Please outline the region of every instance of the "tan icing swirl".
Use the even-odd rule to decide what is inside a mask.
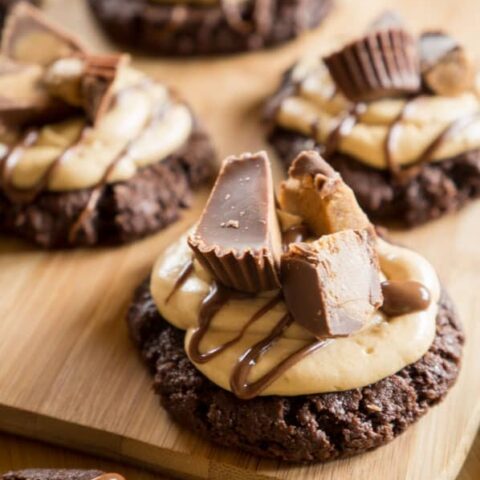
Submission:
[[[39,128],[37,140],[22,151],[12,166],[8,176],[10,186],[19,190],[31,190],[36,188],[54,163],[55,167],[48,178],[43,188],[53,191],[65,191],[93,187],[104,181],[111,183],[129,179],[141,168],[162,160],[181,147],[187,140],[191,133],[193,126],[192,116],[187,106],[174,100],[171,96],[166,87],[150,80],[142,74],[130,68],[125,68],[115,86],[115,95],[113,105],[97,125],[90,127],[82,116]],[[6,161],[11,147],[9,143],[0,143],[0,149]],[[161,111],[162,115],[154,123],[150,120]],[[105,174],[113,162],[114,166],[105,179]],[[81,131],[81,141],[77,142]]]
[[[350,125],[338,140],[336,146],[338,151],[351,156],[365,164],[378,169],[388,169],[392,164],[405,167],[420,161],[439,161],[480,147],[480,101],[477,92],[471,91],[454,97],[434,96],[422,96],[412,99],[383,99],[366,104],[358,116],[354,125]],[[352,111],[353,105],[336,89],[332,79],[321,61],[317,59],[302,62],[294,69],[293,79],[298,85],[297,90],[282,101],[277,113],[276,121],[280,126],[315,138],[319,143],[326,145],[337,127]],[[453,125],[458,126],[453,131],[447,131]],[[388,138],[393,127],[396,133]],[[386,147],[389,142],[390,160]],[[443,137],[441,142],[435,142],[439,137]]]
[[[295,395],[345,390],[370,384],[388,376],[420,358],[429,349],[435,334],[435,324],[440,288],[434,268],[422,257],[415,253],[379,240],[378,247],[382,271],[388,280],[407,280],[420,282],[430,291],[431,304],[426,310],[387,319],[380,311],[373,315],[366,329],[350,337],[337,339],[300,357],[262,390],[262,395]],[[231,391],[231,381],[240,357],[260,343],[276,328],[282,328],[282,335],[248,372],[248,383],[252,385],[270,375],[277,365],[287,362],[290,357],[308,349],[315,344],[315,339],[299,325],[286,321],[287,312],[284,302],[276,300],[277,292],[272,291],[250,298],[230,298],[214,315],[198,346],[199,352],[207,352],[208,358],[190,358],[199,370],[220,387]],[[160,256],[154,268],[151,279],[151,291],[160,313],[173,325],[186,331],[185,346],[187,352],[191,352],[198,325],[200,308],[211,289],[212,280],[197,262],[188,268],[192,255],[184,236]],[[178,279],[187,267],[189,274],[178,284]],[[263,308],[265,313],[255,316]]]

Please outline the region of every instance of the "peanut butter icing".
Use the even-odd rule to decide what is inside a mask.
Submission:
[[[174,99],[164,85],[157,83],[127,65],[120,74],[113,88],[114,101],[109,109],[96,125],[89,125],[86,118],[81,115],[75,115],[63,121],[44,125],[39,128],[37,140],[23,150],[11,172],[10,181],[13,187],[22,190],[34,187],[58,158],[68,152],[66,156],[49,177],[46,189],[53,191],[64,191],[92,187],[98,184],[104,176],[106,170],[116,158],[121,157],[109,174],[107,182],[111,183],[129,179],[141,168],[163,160],[182,146],[191,134],[193,123],[192,115],[186,105]],[[0,150],[5,156],[12,147],[12,132],[7,130],[1,138]],[[22,132],[13,132],[13,138],[21,138]],[[54,72],[57,66],[53,64],[50,71]]]
[[[378,239],[377,249],[383,277],[391,282],[400,281],[419,282],[432,296],[427,308],[418,312],[388,317],[380,310],[376,310],[362,330],[350,336],[314,343],[315,338],[296,322],[285,324],[280,337],[269,351],[250,369],[248,381],[255,382],[293,354],[315,345],[322,348],[312,348],[262,391],[260,395],[285,395],[289,396],[347,390],[367,385],[393,374],[422,357],[430,347],[434,338],[440,288],[437,276],[432,266],[421,255]],[[214,351],[227,343],[229,348],[221,349],[206,362],[190,357],[195,366],[214,383],[227,390],[231,390],[231,378],[235,371],[239,358],[268,336],[281,323],[287,312],[286,306],[276,290],[247,297],[231,298],[217,311],[199,346],[202,352]],[[192,254],[185,235],[160,255],[154,267],[151,278],[151,292],[159,312],[172,325],[186,331],[185,348],[188,354],[198,325],[200,309],[205,298],[210,292],[213,279],[196,260],[192,262]]]
[[[291,80],[297,87],[281,101],[274,119],[279,126],[311,137],[327,149],[332,137],[336,137],[336,150],[352,157],[364,164],[377,169],[388,169],[392,164],[405,167],[423,161],[437,162],[480,147],[480,105],[478,79],[475,89],[466,91],[455,96],[429,95],[420,95],[410,98],[386,98],[366,103],[353,104],[337,89],[331,75],[320,58],[302,60],[293,70]]]

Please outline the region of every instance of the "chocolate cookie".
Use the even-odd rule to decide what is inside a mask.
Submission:
[[[109,475],[97,470],[84,470],[72,469],[68,470],[64,469],[29,469],[21,471],[4,473],[0,478],[2,480],[121,480],[122,477],[115,474]]]
[[[92,188],[66,192],[43,192],[33,202],[25,204],[13,202],[0,192],[0,232],[16,235],[46,248],[65,248],[83,246],[123,244],[139,239],[164,228],[179,218],[181,210],[188,207],[193,189],[203,183],[211,176],[214,153],[209,139],[205,132],[197,125],[185,146],[179,151],[162,161],[143,169],[132,178],[127,181],[104,185],[97,191],[99,196],[95,211],[86,218],[77,234],[72,239],[72,233],[94,192]]]
[[[395,182],[391,172],[382,171],[366,166],[348,155],[334,154],[329,158],[329,162],[342,176],[346,183],[352,187],[360,204],[372,220],[378,223],[389,224],[393,222],[413,227],[458,210],[469,201],[480,197],[480,150],[472,150],[436,163],[423,164],[412,178],[405,182]],[[298,153],[306,149],[314,149],[322,153],[324,147],[307,136],[279,127],[275,127],[268,138],[287,169]]]
[[[163,405],[176,421],[210,440],[225,446],[239,448],[256,455],[298,462],[326,461],[347,457],[376,448],[394,439],[444,397],[455,381],[459,372],[461,353],[464,337],[452,304],[444,292],[439,304],[435,341],[426,354],[418,361],[395,374],[369,386],[349,391],[292,397],[278,396],[257,397],[249,401],[239,399],[231,393],[216,386],[198,371],[189,360],[184,349],[184,332],[175,328],[159,315],[146,281],[137,291],[128,315],[128,323],[131,335],[154,378],[154,387]]]
[[[363,37],[322,58],[301,61],[287,72],[279,89],[267,104],[267,116],[270,126],[270,140],[287,168],[299,152],[305,149],[317,149],[354,190],[362,207],[373,220],[384,223],[395,222],[406,227],[420,224],[457,210],[470,200],[480,196],[480,106],[474,81],[475,68],[468,51],[443,32],[426,32],[415,40],[396,19],[395,23],[376,22]]]
[[[0,113],[2,124],[0,135],[0,232],[15,234],[47,248],[86,246],[101,244],[120,244],[144,237],[163,228],[178,218],[180,209],[188,206],[191,190],[210,177],[215,155],[207,135],[186,103],[167,87],[131,67],[127,55],[96,55],[88,52],[79,40],[56,28],[34,8],[22,3],[13,9],[6,25],[2,41]],[[44,48],[28,49],[28,42],[43,44]]]
[[[223,54],[269,47],[293,38],[304,32],[317,26],[328,13],[332,5],[332,0],[249,0],[245,1],[225,0],[217,0],[198,2],[139,0],[89,0],[91,8],[107,32],[115,41],[159,55],[182,55]]]

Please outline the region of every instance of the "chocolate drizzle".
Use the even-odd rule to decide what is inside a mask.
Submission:
[[[414,281],[386,281],[382,283],[382,290],[384,298],[384,302],[381,309],[387,316],[398,316],[428,309],[431,302],[431,296],[429,291],[425,286],[418,282]]]
[[[199,316],[199,326],[194,332],[190,341],[189,352],[190,357],[197,363],[205,363],[221,353],[241,340],[249,327],[281,302],[282,296],[278,294],[270,300],[252,316],[236,336],[224,344],[218,346],[204,353],[200,352],[200,344],[207,332],[213,318],[228,301],[235,298],[239,299],[248,298],[249,296],[226,288],[215,282],[214,282],[207,297],[203,300]]]
[[[303,358],[320,348],[327,345],[332,340],[323,340],[315,341],[301,348],[286,358],[259,379],[252,383],[248,383],[248,378],[251,370],[264,355],[279,341],[283,334],[294,321],[288,313],[280,319],[268,336],[244,352],[240,357],[230,379],[231,389],[236,396],[242,399],[249,399],[258,395],[287,370]],[[250,326],[270,311],[283,300],[282,294],[278,294],[271,299],[251,317],[234,338],[205,352],[200,352],[200,343],[207,333],[213,319],[223,306],[233,299],[239,299],[250,298],[251,296],[228,289],[215,282],[211,285],[209,293],[205,298],[202,303],[199,315],[199,327],[193,332],[189,345],[189,356],[195,363],[205,363],[217,356],[240,341]]]
[[[332,155],[339,148],[342,138],[350,134],[353,129],[358,122],[361,116],[366,110],[366,104],[362,103],[357,103],[343,119],[341,119],[337,126],[329,133],[325,146],[324,155],[327,157]]]
[[[175,283],[171,291],[165,300],[165,304],[167,304],[175,294],[184,284],[192,274],[194,270],[194,263],[192,258],[190,261],[185,264],[181,270],[179,275],[175,282]]]
[[[254,382],[249,383],[248,378],[252,369],[265,354],[279,341],[283,334],[293,322],[292,317],[287,313],[276,325],[268,336],[248,349],[239,359],[235,367],[230,380],[230,386],[233,393],[238,397],[244,400],[252,399],[268,387],[286,371],[302,359],[311,354],[317,350],[326,346],[334,340],[329,339],[325,340],[317,340],[301,348],[285,358],[273,368]]]

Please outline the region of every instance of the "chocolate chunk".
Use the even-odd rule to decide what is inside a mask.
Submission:
[[[338,88],[351,100],[356,102],[377,100],[381,98],[416,93],[420,87],[420,79],[419,64],[414,40],[406,31],[400,28],[389,28],[373,31],[362,38],[347,45],[342,49],[324,58],[325,63]]]
[[[129,60],[128,55],[88,55],[80,57],[71,57],[58,60],[51,65],[45,74],[44,83],[51,95],[59,98],[72,105],[83,108],[92,124],[96,123],[106,112],[111,104],[114,92],[114,85],[121,67],[125,66]]]
[[[475,71],[472,59],[458,43],[450,36],[442,32],[436,32],[426,32],[421,36],[419,44],[422,78],[425,85],[430,91],[442,95],[456,95],[474,87]]]
[[[46,66],[58,59],[69,56],[75,53],[82,53],[86,50],[79,41],[47,20],[38,9],[22,1],[12,9],[11,13],[7,19],[2,38],[2,54],[11,59],[23,63],[31,63]]]
[[[291,244],[287,252],[282,256],[281,269],[282,287],[287,306],[296,321],[318,338],[341,336],[349,335],[361,329],[367,322],[375,310],[382,305],[383,300],[380,280],[378,259],[375,251],[371,233],[366,230],[347,230],[322,237],[313,243],[305,243]]]
[[[189,244],[201,264],[223,285],[240,291],[252,293],[279,288],[278,267],[282,248],[280,230],[276,214],[273,183],[270,163],[266,154],[262,152],[255,154],[246,154],[239,157],[229,157],[224,162],[205,209],[197,226],[189,238]]]
[[[282,210],[301,217],[312,233],[316,236],[328,234],[351,229],[372,229],[370,222],[359,206],[352,190],[344,183],[339,174],[334,171],[321,157],[316,151],[307,151],[300,154],[295,160],[289,170],[289,179],[282,182],[278,199]]]

